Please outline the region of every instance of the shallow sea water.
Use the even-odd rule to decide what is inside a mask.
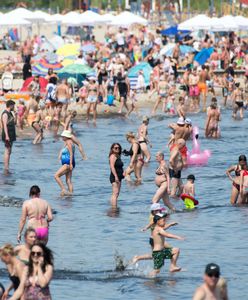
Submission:
[[[48,200],[56,212],[55,219],[51,224],[49,246],[54,251],[56,272],[50,288],[54,299],[107,299],[147,299],[158,300],[191,299],[195,289],[201,283],[205,265],[211,261],[220,264],[222,274],[228,281],[230,299],[246,299],[248,274],[247,251],[248,246],[246,229],[248,225],[248,207],[232,207],[229,203],[231,184],[224,172],[230,165],[235,164],[240,154],[247,154],[247,119],[240,121],[232,121],[230,110],[222,110],[222,136],[220,140],[206,140],[203,133],[205,113],[190,116],[194,124],[199,125],[201,149],[211,149],[212,155],[207,166],[190,168],[183,172],[183,179],[192,172],[196,177],[196,193],[200,203],[197,210],[184,212],[182,200],[173,201],[179,212],[170,216],[170,221],[176,221],[180,224],[172,228],[168,231],[186,237],[185,241],[170,240],[170,244],[182,248],[178,264],[187,271],[171,275],[168,271],[168,261],[157,279],[148,279],[148,273],[153,269],[152,261],[139,262],[137,265],[122,272],[115,271],[116,265],[115,255],[121,255],[126,262],[137,254],[149,253],[149,232],[143,233],[139,230],[148,222],[150,201],[155,191],[154,176],[157,165],[155,155],[158,150],[163,150],[167,161],[169,153],[166,146],[169,133],[168,124],[176,119],[160,115],[150,120],[149,133],[153,145],[151,163],[143,168],[143,184],[137,187],[124,181],[119,199],[120,215],[114,218],[108,216],[110,192],[108,154],[110,146],[113,142],[118,142],[125,148],[130,148],[125,139],[125,133],[130,130],[136,131],[141,121],[134,116],[127,120],[121,117],[112,117],[99,118],[96,128],[83,122],[77,122],[75,126],[76,132],[84,146],[89,159],[83,162],[76,153],[76,168],[73,173],[74,193],[72,197],[63,198],[59,197],[59,189],[52,176],[61,165],[57,158],[63,143],[48,135],[41,145],[33,146],[30,139],[18,140],[14,146],[11,167],[15,173],[7,177],[0,175],[1,198],[8,197],[17,201],[26,199],[31,185],[38,184],[42,192],[42,197]],[[15,243],[21,207],[0,207],[0,244],[7,242]],[[6,284],[8,280],[2,262],[0,268],[0,281]],[[126,167],[129,159],[123,157]],[[191,141],[187,145],[191,149]]]

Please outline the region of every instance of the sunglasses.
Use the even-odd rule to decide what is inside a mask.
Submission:
[[[114,149],[120,149],[120,147],[116,146],[114,147],[112,148]]]
[[[218,274],[207,274],[207,276],[213,278],[211,277],[219,278],[221,276]]]
[[[38,252],[32,251],[31,254],[32,256],[36,256],[39,257],[43,256],[43,253],[42,252]]]

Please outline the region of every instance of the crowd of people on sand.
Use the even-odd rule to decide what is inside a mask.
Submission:
[[[156,155],[158,167],[155,171],[156,190],[151,200],[151,212],[148,223],[142,230],[151,230],[150,242],[152,253],[134,256],[130,264],[145,259],[154,259],[154,269],[150,275],[156,276],[164,264],[165,258],[170,260],[170,272],[177,272],[182,270],[177,264],[180,249],[172,247],[164,238],[184,240],[184,237],[168,233],[167,229],[178,224],[175,222],[167,223],[170,213],[177,211],[172,201],[183,193],[195,199],[195,174],[188,174],[186,184],[182,180],[182,173],[186,172],[188,151],[186,144],[193,134],[193,125],[188,115],[202,110],[206,112],[205,137],[216,139],[220,137],[221,108],[231,107],[233,120],[243,119],[247,104],[246,100],[248,71],[247,67],[248,55],[246,41],[233,33],[222,37],[216,42],[208,33],[202,39],[196,39],[189,34],[177,42],[170,56],[160,55],[161,48],[169,42],[169,38],[161,36],[159,28],[155,33],[143,27],[134,33],[122,28],[113,33],[110,28],[106,31],[104,44],[98,43],[92,34],[90,41],[97,49],[91,53],[79,52],[76,62],[91,66],[95,71],[95,76],[86,77],[80,86],[76,87],[64,79],[60,79],[51,68],[45,77],[47,81],[46,92],[42,94],[39,75],[32,77],[32,59],[39,49],[40,38],[37,36],[24,42],[18,51],[23,63],[23,79],[32,78],[28,86],[30,100],[26,103],[23,99],[16,101],[10,99],[5,102],[5,108],[1,115],[2,139],[4,143],[4,172],[8,174],[13,145],[16,140],[16,125],[20,135],[24,134],[29,127],[34,130],[33,144],[41,144],[46,132],[53,132],[55,136],[61,136],[64,144],[59,156],[61,166],[53,177],[60,187],[62,196],[73,195],[72,173],[75,166],[75,149],[78,148],[83,160],[87,158],[82,144],[73,131],[73,123],[77,115],[77,108],[86,105],[86,121],[88,122],[92,111],[95,125],[97,117],[97,106],[102,105],[107,113],[107,106],[116,106],[121,115],[125,110],[125,116],[129,117],[132,112],[138,113],[138,104],[141,98],[152,103],[151,115],[155,115],[160,106],[166,115],[179,118],[169,124],[172,134],[168,137],[169,159],[166,163],[164,152],[159,151]],[[51,300],[49,285],[53,275],[53,256],[51,251],[46,245],[48,241],[49,225],[53,218],[52,210],[48,202],[40,198],[40,188],[35,185],[30,188],[30,200],[24,201],[17,238],[19,243],[26,224],[24,243],[17,246],[6,244],[0,248],[0,256],[9,273],[10,284],[6,289],[1,285],[2,299]],[[151,161],[151,138],[148,134],[149,116],[143,116],[142,122],[138,129],[126,134],[126,139],[130,146],[130,150],[122,149],[121,143],[114,142],[109,151],[110,182],[112,186],[111,207],[113,211],[118,212],[118,202],[122,181],[131,182],[134,173],[136,186],[142,183],[142,168]],[[206,266],[203,285],[196,290],[193,299],[227,299],[226,280],[220,277],[220,267],[212,262]],[[226,173],[232,183],[231,204],[246,204],[248,200],[248,172],[246,155],[240,155],[236,164],[228,169]],[[203,66],[196,65],[191,55],[182,56],[180,45],[192,45],[196,51],[213,46],[215,50]],[[127,75],[128,70],[134,65],[138,65],[143,60],[151,66],[150,83],[146,85],[144,72],[139,70],[136,87],[131,85]],[[13,91],[13,72],[15,68],[15,62],[9,62],[1,79],[3,98]],[[130,163],[125,169],[121,155],[130,156]],[[244,76],[238,79],[236,70],[244,68]],[[224,72],[220,77],[214,72],[220,69]],[[222,92],[223,102],[218,102],[220,91]],[[210,104],[207,108],[207,98],[211,97]],[[15,291],[9,299],[8,297],[11,290]],[[165,207],[159,204],[161,198]],[[182,70],[182,75],[178,73],[178,68]],[[61,180],[64,175],[66,184]]]

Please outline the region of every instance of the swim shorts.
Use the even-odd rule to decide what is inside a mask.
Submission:
[[[154,269],[157,270],[161,269],[164,264],[164,260],[167,259],[171,259],[173,255],[172,252],[172,248],[164,248],[163,250],[157,251],[153,251],[152,255],[154,264]]]
[[[207,87],[206,83],[202,82],[199,82],[198,84],[198,88],[200,93],[203,92],[203,93],[207,93]]]
[[[181,171],[179,171],[175,172],[173,169],[169,168],[169,172],[170,178],[174,178],[179,179],[181,178]]]
[[[89,95],[87,99],[87,102],[90,103],[96,103],[97,101],[97,96],[93,95]]]
[[[195,97],[199,96],[200,93],[199,88],[197,85],[195,86],[190,86],[189,93],[189,94],[191,97]]]

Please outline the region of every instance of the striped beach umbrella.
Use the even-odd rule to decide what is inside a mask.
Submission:
[[[43,76],[47,75],[48,71],[50,68],[54,70],[54,72],[58,72],[59,70],[63,68],[63,66],[58,62],[51,63],[48,61],[44,59],[43,59],[38,62],[40,63],[38,63],[32,67],[32,74],[34,75],[38,75]]]

